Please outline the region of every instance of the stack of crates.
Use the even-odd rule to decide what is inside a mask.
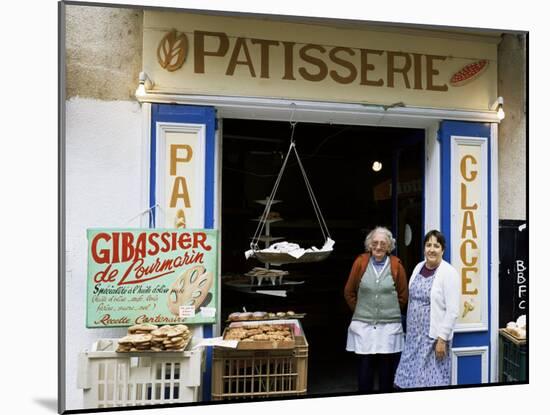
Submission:
[[[201,391],[201,381],[204,364],[203,349],[199,348],[193,350],[181,352],[151,352],[119,353],[115,351],[117,343],[117,339],[102,339],[94,343],[91,351],[85,351],[79,355],[78,374],[78,387],[84,390],[84,408],[102,408],[190,402],[198,402]]]
[[[526,381],[526,357],[527,349],[525,340],[521,340],[516,338],[503,329],[499,329],[500,336],[499,345],[499,382],[522,382]]]
[[[216,347],[213,352],[212,375],[212,400],[259,398],[283,396],[304,395],[307,391],[308,344],[304,335],[294,337],[296,344],[294,349],[241,350]]]

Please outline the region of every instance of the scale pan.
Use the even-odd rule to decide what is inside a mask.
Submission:
[[[258,251],[254,252],[254,257],[263,263],[267,263],[275,265],[280,265],[290,263],[304,263],[319,262],[325,260],[332,252],[332,250],[328,251],[320,251],[308,252],[304,253],[301,257],[297,258],[292,256],[287,253],[276,253],[262,252]]]

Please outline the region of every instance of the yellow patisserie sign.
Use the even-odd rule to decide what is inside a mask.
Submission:
[[[146,11],[144,15],[143,67],[154,83],[153,92],[191,94],[283,98],[323,101],[367,103],[385,105],[402,102],[407,106],[488,110],[497,95],[497,44],[489,39],[472,40],[437,37],[434,33],[386,31],[367,29],[357,25],[352,28],[334,27],[328,25],[280,22],[241,17],[210,16],[186,13]],[[469,75],[463,70],[483,61],[483,70]],[[452,82],[460,72],[472,77],[470,82]]]

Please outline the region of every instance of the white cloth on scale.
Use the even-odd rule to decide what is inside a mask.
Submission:
[[[298,244],[285,241],[275,243],[266,248],[262,250],[258,250],[257,252],[268,253],[285,253],[297,259],[309,252],[332,251],[335,241],[329,238],[327,238],[326,242],[320,250],[314,246],[307,249],[301,248]],[[249,250],[245,252],[246,259],[247,259],[254,254],[254,250]]]

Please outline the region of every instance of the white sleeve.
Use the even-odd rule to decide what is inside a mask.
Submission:
[[[459,311],[460,290],[459,277],[457,271],[449,264],[448,268],[445,273],[445,277],[443,280],[443,289],[445,304],[445,310],[442,322],[439,326],[439,331],[438,336],[446,340],[450,338],[458,317]]]

